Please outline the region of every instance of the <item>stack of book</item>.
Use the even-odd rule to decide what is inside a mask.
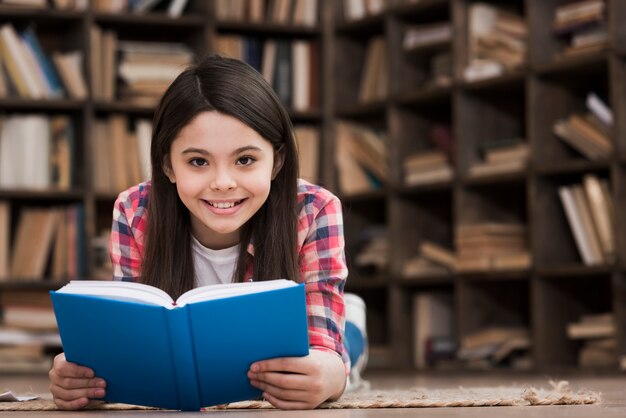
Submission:
[[[593,160],[605,159],[609,157],[613,150],[614,146],[612,141],[613,115],[611,108],[601,99],[594,93],[592,92],[587,95],[586,102],[587,112],[583,113],[575,113],[570,115],[566,118],[557,120],[553,126],[553,130],[554,134],[588,159]]]
[[[417,255],[404,262],[402,274],[404,278],[412,278],[435,277],[448,276],[451,272],[455,271],[456,265],[456,256],[451,250],[429,240],[423,240],[420,245]]]
[[[615,211],[609,186],[608,181],[591,174],[583,176],[583,183],[559,187],[558,193],[577,247],[582,260],[585,265],[598,265],[610,263],[615,259]]]
[[[469,176],[473,178],[487,176],[523,172],[527,165],[529,157],[529,147],[522,139],[514,139],[512,140],[505,140],[486,143],[481,146],[482,154],[482,160],[471,165],[468,171]]]
[[[8,23],[0,26],[0,53],[3,64],[0,70],[0,97],[17,97],[31,99],[53,99],[68,96],[75,99],[85,99],[87,95],[87,89],[83,73],[83,56],[81,51],[54,52],[51,56],[47,55],[40,43],[33,27],[28,28],[20,33],[16,32],[12,24]]]
[[[388,82],[389,72],[388,68],[387,47],[384,37],[373,37],[368,42],[365,61],[358,94],[358,98],[359,102],[364,103],[386,99],[389,87]]]
[[[435,23],[410,25],[405,28],[403,42],[403,50],[408,51],[434,48],[442,46],[449,46],[452,38],[452,26],[450,22],[439,22]]]
[[[122,114],[115,114],[106,119],[96,119],[93,128],[93,144],[91,148],[93,165],[93,187],[96,192],[114,194],[118,193],[133,185],[149,179],[151,175],[150,150],[151,134],[152,130],[150,121],[139,119],[135,121],[135,131],[128,131],[128,118]]]
[[[91,90],[93,98],[97,100],[108,101],[114,101],[117,97],[117,85],[116,81],[117,61],[117,43],[118,45],[117,33],[113,30],[103,30],[94,24],[90,29],[89,40],[90,51],[89,56],[91,72]]]
[[[217,0],[216,8],[217,18],[222,21],[243,21],[253,23],[263,23],[261,22],[284,25],[287,24],[309,26],[315,26],[318,22],[318,0],[256,0],[252,1],[240,0]]]
[[[270,38],[263,40],[259,38],[234,35],[221,35],[216,38],[216,47],[217,51],[227,56],[245,61],[259,71],[273,88],[283,103],[298,111],[305,111],[319,108],[320,104],[319,93],[319,50],[318,43],[304,40],[291,41],[283,39],[276,39]]]
[[[500,75],[505,72],[518,68],[527,61],[527,25],[524,18],[513,13],[497,8],[490,4],[478,2],[471,5],[469,12],[469,55],[468,65],[464,72],[464,79],[472,81]]]
[[[529,369],[533,366],[529,351],[531,347],[530,334],[529,330],[524,327],[497,326],[482,329],[476,332],[467,335],[461,338],[460,343],[460,347],[457,353],[458,358],[463,361],[468,368],[488,369],[505,364],[515,369]]]
[[[618,346],[615,334],[616,333],[615,316],[611,313],[599,313],[601,314],[582,315],[577,322],[567,324],[567,334],[570,339],[582,342],[579,352],[578,361],[580,367],[614,367],[617,362]]]
[[[179,43],[164,43],[129,41],[119,41],[117,47],[119,57],[118,74],[123,83],[120,89],[119,98],[123,101],[138,105],[155,106],[171,82],[187,67],[193,63],[193,53],[186,45]]]
[[[568,44],[562,52],[563,56],[570,56],[595,52],[608,48],[609,38],[606,14],[606,7],[605,0],[578,0],[580,1],[570,2],[556,8],[553,23],[553,33],[558,36],[563,36],[568,38]]]
[[[385,8],[385,0],[343,0],[342,9],[344,20],[351,21],[362,19],[368,16],[380,15]]]
[[[412,186],[442,182],[447,182],[453,179],[454,171],[446,155],[439,150],[433,149],[418,152],[408,156],[403,160],[404,176],[404,183],[408,186]]]
[[[524,270],[530,268],[531,262],[531,256],[529,252],[527,239],[526,226],[518,223],[478,223],[470,225],[461,225],[456,228],[455,242],[457,254],[456,271],[461,272],[477,272],[511,270]]]
[[[361,193],[381,188],[387,181],[389,175],[386,134],[378,132],[367,126],[350,122],[342,121],[336,124],[336,163],[338,170],[339,185],[342,193],[346,195]]]
[[[53,1],[45,0],[1,0],[0,5],[3,7],[11,7],[28,8],[44,10],[45,9],[68,10],[82,11],[87,9],[89,5],[89,0],[51,0]]]
[[[69,117],[64,115],[54,116],[46,116],[38,114],[23,114],[6,117],[0,121],[0,189],[32,189],[45,190],[49,189],[68,190],[75,185],[75,148],[74,127]]]

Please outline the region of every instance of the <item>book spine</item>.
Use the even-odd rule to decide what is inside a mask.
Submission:
[[[196,356],[193,347],[192,342],[189,312],[189,308],[183,307],[170,310],[166,312],[168,331],[173,364],[176,378],[176,387],[178,392],[179,406],[179,410],[190,411],[194,410],[197,411],[202,407],[200,400],[198,378],[196,371]]]

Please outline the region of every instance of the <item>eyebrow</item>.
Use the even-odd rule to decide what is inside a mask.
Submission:
[[[211,153],[206,150],[201,148],[190,147],[185,149],[180,153],[182,154],[197,153],[204,155],[211,155]],[[248,151],[262,151],[262,149],[256,146],[249,145],[251,146],[246,146],[238,148],[231,153],[231,155],[235,155]]]

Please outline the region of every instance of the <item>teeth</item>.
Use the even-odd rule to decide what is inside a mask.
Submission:
[[[211,206],[222,209],[231,208],[235,206],[236,204],[236,202],[226,203],[228,202],[208,202]]]

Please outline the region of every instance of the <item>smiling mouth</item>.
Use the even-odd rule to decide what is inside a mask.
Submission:
[[[215,208],[222,209],[228,209],[239,205],[246,199],[241,199],[241,200],[233,202],[217,202],[205,201],[207,204]]]

